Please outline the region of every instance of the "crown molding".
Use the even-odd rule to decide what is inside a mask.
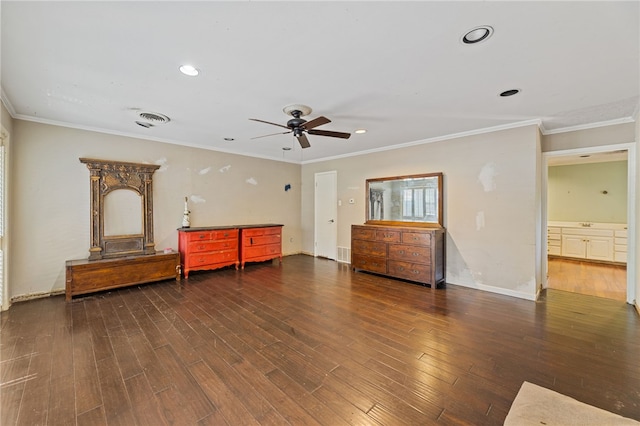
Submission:
[[[468,131],[451,134],[437,137],[383,147],[346,154],[337,156],[327,157],[320,159],[302,161],[301,164],[309,164],[333,160],[374,153],[387,151],[431,143],[488,133],[534,125],[541,127],[541,119],[534,119],[524,121]]]
[[[0,100],[3,104],[9,113],[11,117],[15,119],[17,114],[16,113],[15,109],[10,101],[3,88],[0,85]]]
[[[549,135],[569,132],[583,130],[587,130],[602,127],[621,124],[632,123],[636,121],[632,116],[623,118],[605,121],[573,126],[562,128],[544,131],[541,129],[543,135]]]

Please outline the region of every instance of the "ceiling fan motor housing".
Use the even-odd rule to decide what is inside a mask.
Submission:
[[[298,128],[307,122],[307,121],[301,118],[300,117],[300,111],[293,111],[292,114],[294,117],[287,122],[287,127],[294,129],[294,130]]]

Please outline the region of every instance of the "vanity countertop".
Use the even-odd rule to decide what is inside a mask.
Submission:
[[[600,229],[627,230],[627,223],[609,223],[587,222],[574,222],[552,221],[548,221],[547,225],[550,227],[575,228]]]

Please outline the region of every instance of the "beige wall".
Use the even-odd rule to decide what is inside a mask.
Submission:
[[[42,294],[64,289],[65,260],[87,258],[90,243],[89,208],[89,170],[77,159],[81,157],[156,164],[163,166],[154,175],[154,224],[156,249],[177,248],[177,228],[181,226],[185,195],[196,201],[190,201],[191,227],[253,223],[283,223],[283,254],[299,253],[301,245],[300,219],[301,187],[299,165],[99,133],[23,121],[15,119],[12,137],[14,141],[14,213],[11,230],[13,236],[11,297]],[[292,189],[285,192],[285,184],[291,184]]]
[[[538,129],[535,125],[515,129],[431,143],[405,148],[309,164],[304,164],[302,172],[302,213],[303,251],[313,254],[314,222],[314,173],[336,170],[338,182],[338,198],[343,201],[338,210],[338,246],[350,247],[350,225],[363,223],[365,219],[365,180],[369,178],[433,172],[444,172],[444,225],[447,229],[446,266],[447,282],[530,299],[535,297],[536,290],[537,226],[536,221],[539,215],[540,153]],[[351,205],[345,201],[353,197],[357,202]]]
[[[89,245],[89,173],[77,158],[84,157],[161,164],[161,169],[154,174],[155,239],[158,248],[177,248],[176,229],[181,224],[184,195],[203,202],[190,202],[193,226],[272,222],[285,223],[283,245],[284,254],[313,253],[314,223],[314,173],[332,170],[338,171],[338,198],[344,202],[338,209],[338,246],[350,247],[350,225],[364,222],[365,182],[367,178],[440,171],[444,173],[444,224],[447,228],[447,282],[530,299],[534,297],[540,279],[541,249],[540,206],[540,150],[561,149],[629,142],[628,125],[611,126],[610,133],[603,132],[606,128],[560,135],[541,136],[536,125],[334,160],[297,165],[136,139],[9,119],[3,108],[3,126],[8,121],[14,146],[12,210],[15,214],[9,230],[15,242],[12,248],[11,296],[43,294],[64,289],[64,260],[87,257]],[[284,184],[291,184],[293,189],[285,193]],[[632,141],[640,132],[636,124]],[[355,198],[356,204],[348,204],[348,198]]]
[[[633,143],[636,141],[635,128],[635,123],[620,124],[566,132],[546,135],[542,137],[542,152],[566,150],[580,148],[597,147],[601,146],[628,143]]]

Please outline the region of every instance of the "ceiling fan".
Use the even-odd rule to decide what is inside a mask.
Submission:
[[[305,133],[312,135],[333,137],[347,139],[351,136],[350,133],[315,129],[317,127],[332,122],[328,118],[321,116],[309,121],[301,118],[311,113],[311,108],[304,105],[290,105],[282,109],[285,113],[293,117],[284,125],[279,124],[252,118],[250,120],[264,123],[288,129],[288,132],[282,132],[251,138],[254,139],[281,134],[285,134],[292,133],[296,137],[302,148],[306,148],[311,147]]]

